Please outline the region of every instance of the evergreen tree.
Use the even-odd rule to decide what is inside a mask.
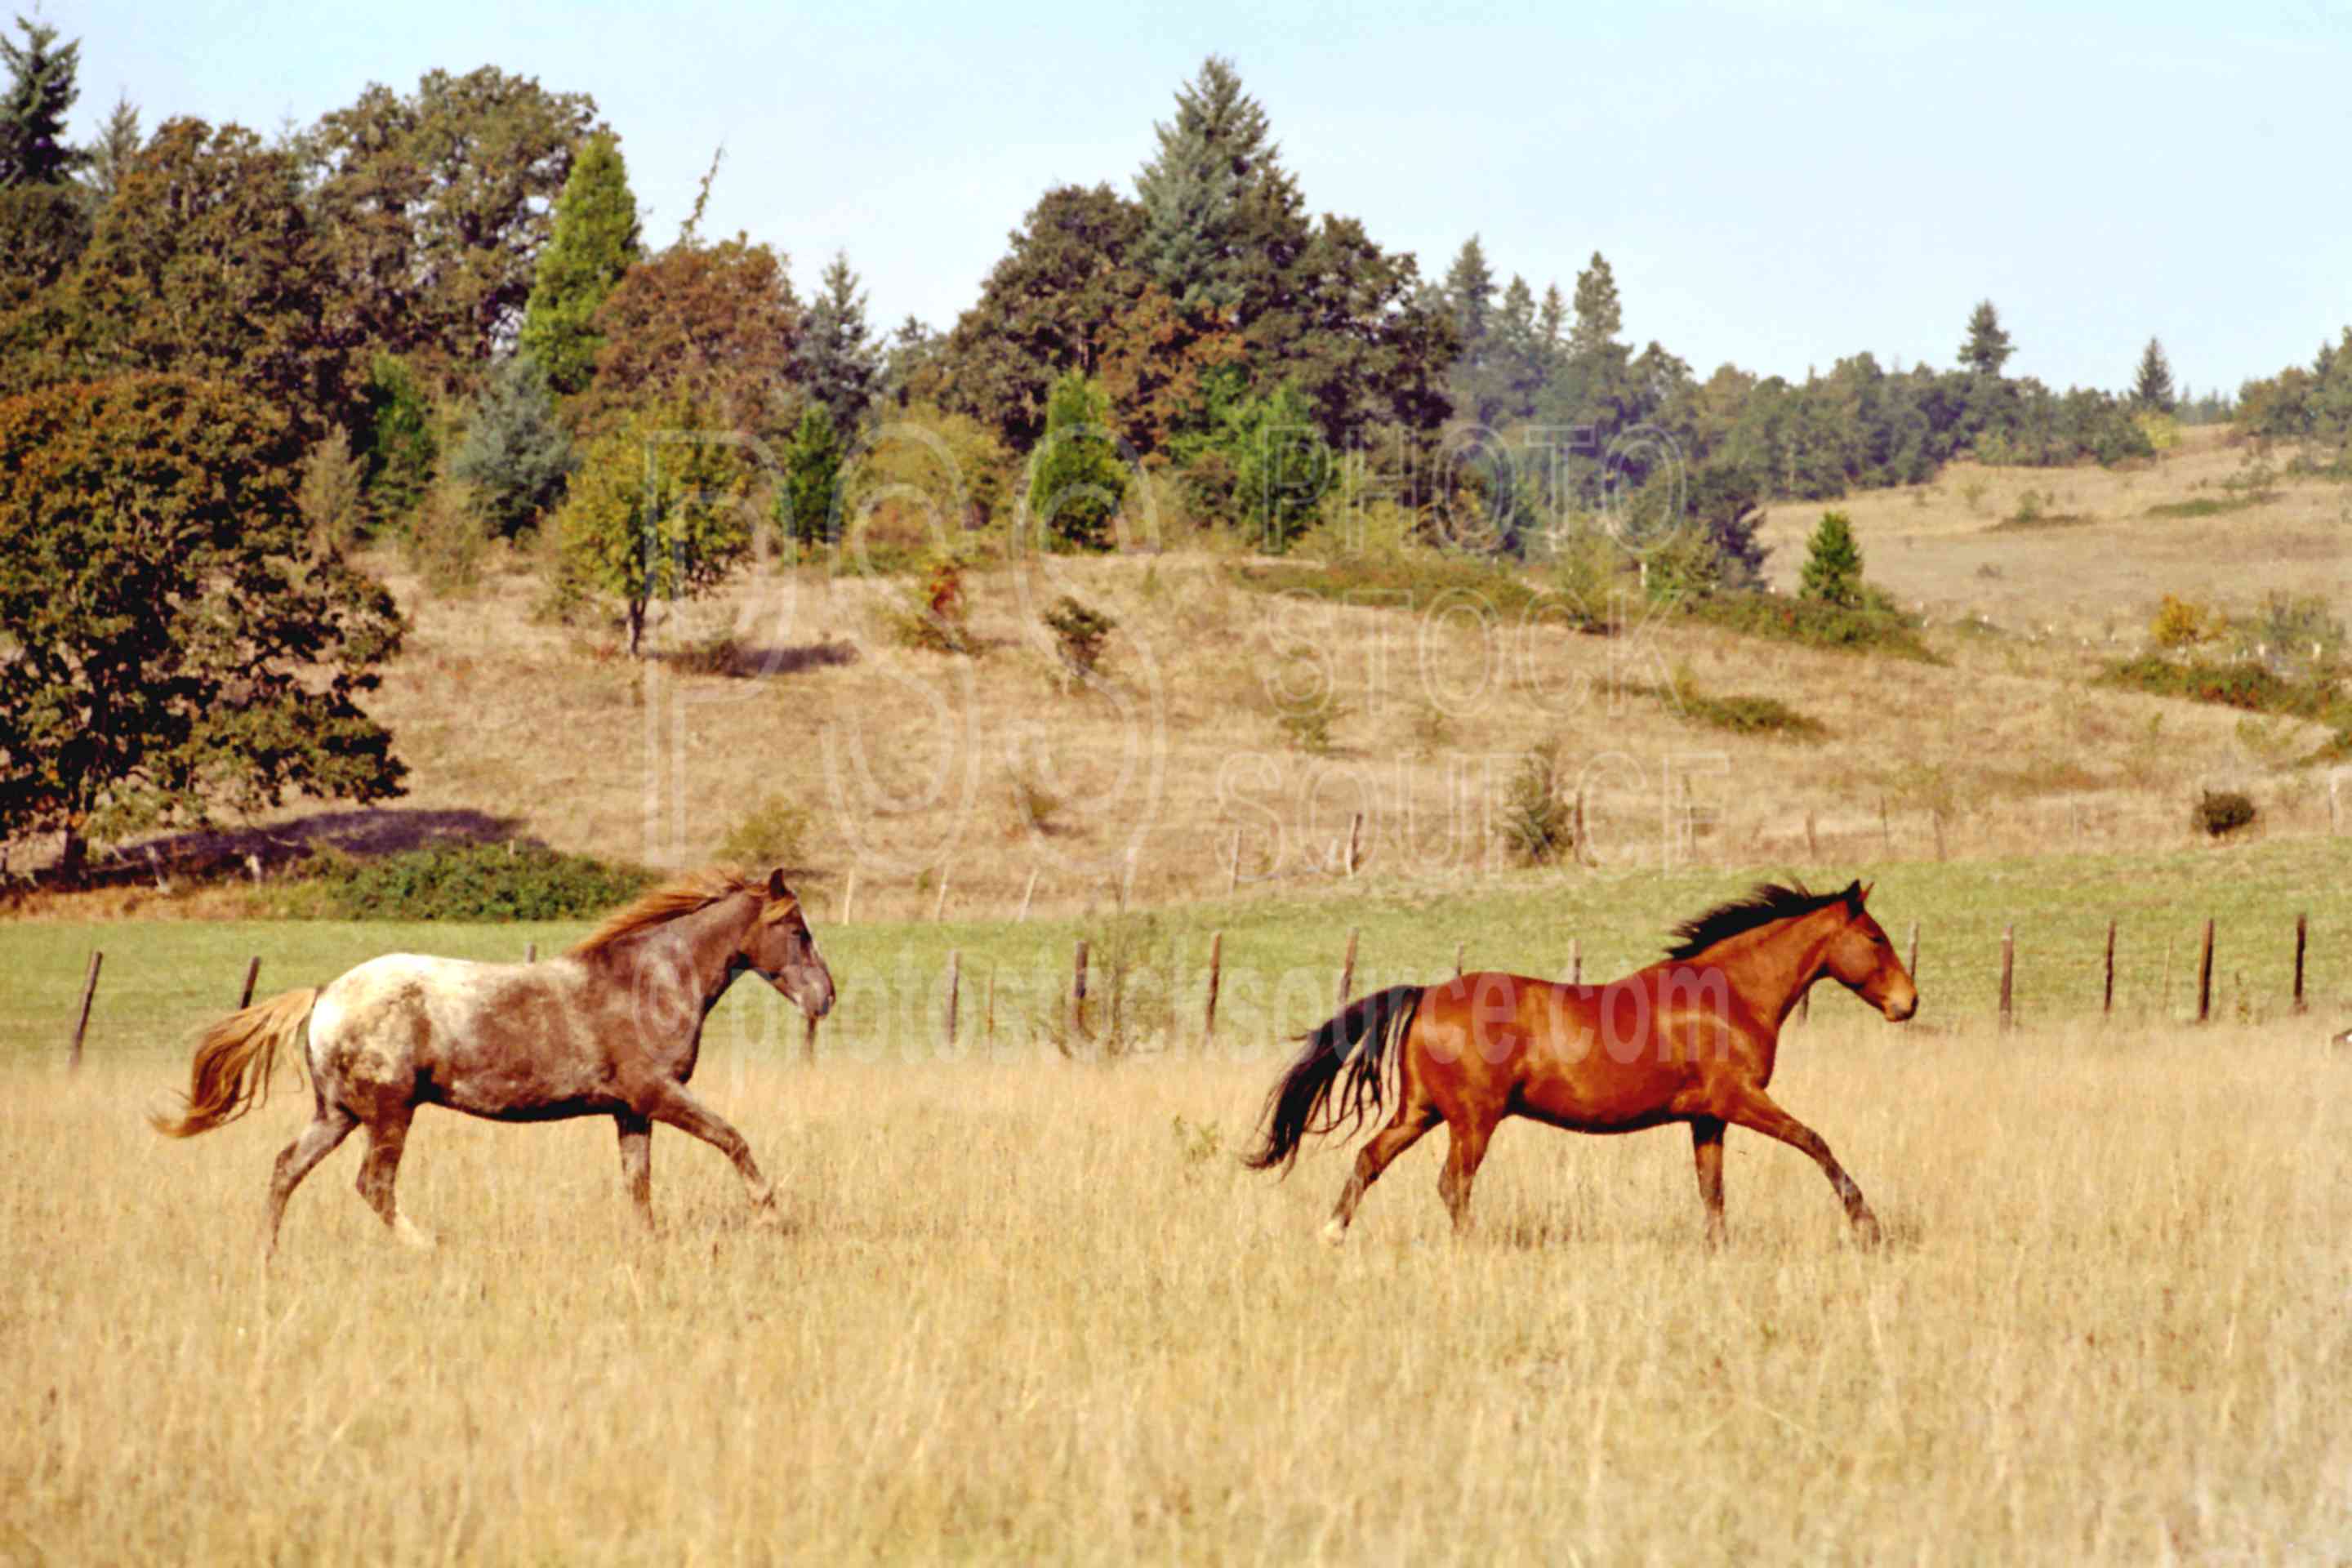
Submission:
[[[778,502],[787,534],[803,550],[832,542],[837,538],[841,511],[838,492],[843,455],[839,433],[829,406],[820,399],[811,401],[785,450],[783,489]]]
[[[363,485],[375,521],[380,524],[404,521],[422,500],[432,484],[440,449],[433,427],[432,408],[410,366],[396,356],[379,353],[373,362],[365,392]]]
[[[1809,554],[1801,575],[1801,596],[1848,608],[1859,607],[1863,601],[1863,559],[1844,512],[1826,510],[1809,541]]]
[[[1145,222],[1135,259],[1147,275],[1182,310],[1235,312],[1244,302],[1251,197],[1276,173],[1267,118],[1261,104],[1244,93],[1232,61],[1212,55],[1192,80],[1178,90],[1173,121],[1154,124],[1160,151],[1135,178]]]
[[[1126,474],[1111,436],[1108,400],[1092,380],[1075,369],[1056,381],[1047,401],[1045,436],[1034,454],[1028,512],[1040,534],[1074,549],[1108,550],[1113,542],[1111,525],[1124,500]]]
[[[903,411],[915,397],[936,397],[931,374],[944,348],[944,337],[910,313],[897,329],[883,357],[879,395]]]
[[[1294,384],[1285,382],[1270,394],[1245,398],[1226,419],[1220,441],[1234,475],[1234,500],[1244,529],[1256,536],[1269,552],[1281,553],[1315,521],[1321,499],[1338,483],[1339,465],[1319,435],[1307,402]]]
[[[1475,234],[1465,242],[1449,268],[1442,288],[1461,345],[1458,363],[1474,367],[1482,362],[1492,322],[1495,280],[1478,236]]]
[[[591,136],[575,159],[555,207],[551,236],[538,258],[519,341],[520,349],[540,366],[548,385],[560,395],[573,395],[588,386],[603,339],[595,322],[596,311],[640,253],[640,224],[623,159],[613,136]]]
[[[451,475],[473,487],[482,516],[499,532],[511,538],[530,528],[561,500],[565,483],[577,463],[571,437],[557,416],[551,389],[533,357],[520,351],[496,364],[476,399],[465,435],[451,462]]]
[[[0,95],[0,189],[26,184],[65,184],[88,157],[64,142],[67,116],[78,96],[79,41],[58,47],[56,29],[19,16],[18,25],[26,36],[22,45],[0,36],[0,63],[5,64],[10,79],[5,95]]]
[[[1959,355],[1962,363],[1977,374],[1997,378],[2014,350],[2009,333],[2001,327],[1996,308],[1990,300],[1981,300],[1971,313]]]
[[[86,181],[95,204],[100,205],[112,198],[142,143],[139,110],[125,95],[119,98],[89,151]]]
[[[2142,409],[2168,415],[2174,412],[2177,402],[2169,364],[2158,339],[2151,337],[2139,362],[2133,395],[2133,402]]]
[[[1595,251],[1588,267],[1579,274],[1574,291],[1574,321],[1570,342],[1570,355],[1578,359],[1590,359],[1605,353],[1615,343],[1622,330],[1622,311],[1612,270],[1601,253]]]
[[[857,278],[845,254],[837,253],[823,275],[822,288],[804,316],[796,360],[797,378],[810,395],[828,406],[837,432],[856,432],[873,397],[881,370],[881,354],[868,330]]]

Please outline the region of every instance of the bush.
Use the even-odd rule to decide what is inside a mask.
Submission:
[[[1858,609],[1863,602],[1863,558],[1844,512],[1826,510],[1808,541],[1809,555],[1801,572],[1801,597],[1847,609]]]
[[[717,858],[760,870],[779,866],[803,876],[809,873],[809,842],[813,822],[811,811],[780,794],[768,796],[732,826],[718,846]]]
[[[1738,633],[1778,638],[1823,649],[1883,654],[1933,664],[1943,662],[1921,637],[1919,620],[1898,610],[1882,592],[1864,584],[1860,606],[1849,607],[1822,601],[1761,593],[1726,594],[1685,602],[1684,613],[1695,619]]]
[[[2168,593],[2164,595],[2150,626],[2151,641],[2160,649],[2184,648],[2214,639],[2226,630],[2226,619],[2196,600],[2185,600]]]
[[[2217,839],[2251,825],[2257,817],[2257,809],[2250,797],[2242,792],[2204,790],[2192,808],[2191,827]]]
[[[1110,617],[1084,605],[1073,595],[1065,595],[1055,605],[1044,612],[1040,619],[1055,637],[1058,652],[1066,670],[1074,678],[1082,679],[1095,672],[1100,661],[1107,639],[1118,624]]]
[[[951,556],[940,555],[933,558],[918,604],[912,608],[887,613],[893,637],[903,646],[942,654],[969,654],[974,650],[969,629],[968,607],[963,590],[961,564]]]
[[[365,860],[328,849],[313,856],[307,864],[295,912],[330,919],[484,921],[577,919],[596,915],[644,890],[653,879],[645,870],[559,852],[537,843],[440,844]]]
[[[1503,807],[1503,832],[1509,852],[1521,863],[1533,866],[1549,865],[1574,854],[1576,847],[1570,808],[1559,795],[1560,765],[1557,742],[1546,742],[1527,751],[1507,788]]]
[[[2217,704],[2252,712],[2281,714],[2320,721],[2340,721],[2339,698],[2333,679],[2324,675],[2296,680],[2279,675],[2263,663],[2250,658],[2220,663],[2199,659],[2179,661],[2151,654],[2113,664],[2102,678],[2104,684],[2149,694]]]

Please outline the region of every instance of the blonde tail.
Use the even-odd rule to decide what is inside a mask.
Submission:
[[[149,1118],[158,1133],[177,1138],[191,1137],[222,1126],[267,1100],[269,1079],[279,1046],[300,1032],[320,992],[316,987],[288,992],[240,1011],[210,1026],[194,1050],[186,1114],[175,1120],[160,1114]]]

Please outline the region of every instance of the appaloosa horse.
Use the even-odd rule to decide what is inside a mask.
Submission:
[[[415,1109],[432,1103],[491,1120],[530,1121],[606,1114],[616,1122],[625,1180],[639,1217],[650,1226],[650,1131],[661,1121],[710,1143],[733,1161],[757,1209],[772,1212],[773,1194],[740,1132],[688,1092],[706,1016],[741,972],[757,973],[816,1019],[833,1005],[833,981],[781,868],[762,880],[713,867],[655,889],[621,910],[566,955],[541,965],[491,964],[398,953],[365,962],[323,988],[291,991],[238,1012],[210,1027],[195,1049],[186,1114],[152,1119],[159,1132],[187,1138],[236,1119],[262,1099],[279,1047],[303,1035],[315,1102],[313,1121],[278,1155],[268,1194],[263,1246],[272,1251],[286,1204],[299,1181],[357,1127],[366,1126],[370,1142],[357,1178],[360,1194],[402,1240],[428,1247],[432,1239],[396,1210],[396,1173]]]
[[[1915,1013],[1917,991],[1877,922],[1864,910],[1868,889],[1860,885],[1821,896],[1795,887],[1766,886],[1683,923],[1665,960],[1605,985],[1570,985],[1503,973],[1469,973],[1442,986],[1397,986],[1355,1002],[1306,1037],[1307,1047],[1273,1090],[1253,1169],[1289,1168],[1304,1137],[1358,1125],[1383,1106],[1392,1049],[1398,1106],[1391,1122],[1366,1142],[1323,1235],[1338,1244],[1366,1190],[1395,1158],[1443,1120],[1451,1142],[1439,1188],[1457,1229],[1465,1226],[1472,1184],[1497,1123],[1516,1114],[1576,1131],[1616,1134],[1677,1121],[1689,1123],[1710,1243],[1723,1237],[1722,1142],[1727,1124],[1748,1128],[1802,1151],[1824,1171],[1861,1239],[1874,1243],[1879,1228],[1862,1194],[1820,1137],[1768,1096],[1782,1022],[1817,978],[1836,979],[1898,1023]]]

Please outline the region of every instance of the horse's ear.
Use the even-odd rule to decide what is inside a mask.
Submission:
[[[1871,889],[1855,879],[1845,891],[1844,898],[1850,911],[1857,916],[1862,913]]]
[[[783,868],[780,866],[771,870],[765,889],[767,896],[771,900],[781,900],[792,898],[792,893],[784,879]]]

